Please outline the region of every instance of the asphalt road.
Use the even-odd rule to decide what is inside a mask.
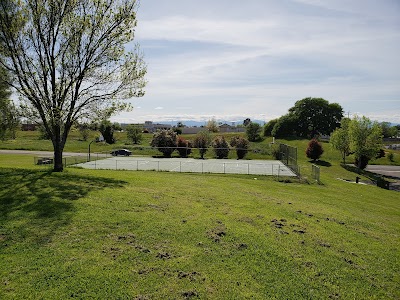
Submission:
[[[388,176],[395,177],[400,179],[400,166],[396,166],[380,165],[368,165],[366,169],[367,171],[382,175]]]
[[[23,154],[27,155],[27,154],[31,155],[46,156],[53,156],[54,152],[50,151],[38,151],[18,150],[0,150],[0,154],[19,154],[23,155]],[[85,153],[81,153],[67,152],[63,152],[63,156],[86,156],[89,154]]]

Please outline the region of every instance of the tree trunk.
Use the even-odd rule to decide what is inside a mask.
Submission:
[[[63,150],[60,144],[61,144],[60,140],[54,147],[54,164],[53,171],[56,172],[62,172],[63,170]]]
[[[61,129],[59,126],[55,126],[54,131],[54,135],[52,140],[53,142],[54,156],[54,160],[53,171],[56,172],[62,172],[63,170],[63,150],[65,142],[63,142],[61,134]]]

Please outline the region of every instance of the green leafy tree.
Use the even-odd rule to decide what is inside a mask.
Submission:
[[[260,124],[254,122],[250,122],[246,127],[246,134],[248,138],[248,140],[252,142],[259,141],[261,138],[260,134],[261,132],[261,128]]]
[[[229,145],[227,141],[225,140],[224,136],[216,136],[212,142],[212,146],[214,149],[215,154],[218,159],[220,159],[227,158],[229,154]]]
[[[206,127],[210,132],[214,132],[215,133],[219,131],[219,129],[217,121],[216,122],[215,118],[210,119],[207,123]]]
[[[377,122],[373,122],[369,119],[363,116],[362,118],[355,116],[351,121],[349,125],[350,150],[354,155],[356,160],[356,164],[358,168],[363,169],[368,165],[369,160],[375,157],[382,147],[382,128]]]
[[[312,139],[308,144],[308,146],[306,150],[306,156],[314,161],[314,162],[320,158],[324,151],[322,146],[316,139]]]
[[[350,146],[349,129],[349,125],[351,121],[351,120],[347,118],[343,118],[340,127],[334,130],[331,135],[330,138],[330,143],[333,148],[340,151],[344,165],[346,162],[346,158],[350,153]]]
[[[140,143],[142,140],[142,135],[143,127],[131,124],[126,127],[127,137],[133,144],[140,144]]]
[[[250,118],[246,118],[243,122],[243,126],[247,127],[245,126],[247,126],[251,123],[251,119]]]
[[[10,98],[11,94],[9,82],[9,76],[6,69],[0,65],[0,139],[2,140],[6,139],[8,135],[15,140],[16,134],[16,130],[20,124],[19,117],[19,113],[17,109],[13,103]]]
[[[246,139],[242,137],[233,137],[230,142],[230,144],[231,146],[236,148],[237,159],[243,159],[246,155],[248,151],[249,145],[249,141]]]
[[[0,5],[0,62],[16,80],[9,83],[20,95],[24,103],[24,114],[34,119],[40,120],[52,141],[54,152],[54,171],[63,171],[62,155],[71,127],[77,120],[101,115],[108,116],[127,107],[123,100],[143,96],[144,92],[146,68],[138,46],[128,53],[125,46],[134,40],[135,27],[137,23],[136,14],[138,3],[134,0],[88,0],[76,1],[54,0],[1,0]]]
[[[112,124],[109,120],[104,120],[100,123],[99,130],[103,137],[106,143],[111,144],[115,144],[114,131]]]
[[[380,125],[382,129],[382,133],[384,138],[387,138],[396,137],[398,133],[398,130],[396,126],[391,126],[391,123],[389,122],[381,122]]]
[[[263,134],[265,137],[270,136],[272,136],[272,131],[274,127],[278,121],[278,119],[274,119],[272,120],[271,120],[267,123],[264,125],[264,130]]]
[[[122,127],[120,123],[116,122],[115,121],[112,125],[114,131],[122,131]]]
[[[195,148],[198,148],[201,159],[204,159],[204,154],[206,153],[211,142],[211,136],[209,132],[207,131],[200,131],[200,132],[196,134],[193,144]]]
[[[296,135],[296,130],[297,118],[294,116],[290,114],[286,114],[278,119],[271,132],[271,135],[277,138],[279,138],[291,136]]]
[[[172,153],[175,151],[177,144],[177,137],[176,133],[172,130],[161,130],[154,133],[152,140],[150,144],[151,146],[156,148],[162,153],[164,157],[171,157]]]
[[[340,125],[340,122],[343,117],[343,109],[338,103],[330,103],[326,100],[322,98],[313,98],[310,97],[297,101],[293,107],[289,109],[289,113],[296,119],[296,131],[297,135],[305,137],[309,136],[313,136],[317,134],[329,134]]]

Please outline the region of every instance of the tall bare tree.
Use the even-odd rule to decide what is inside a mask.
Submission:
[[[10,84],[20,95],[27,113],[41,122],[52,140],[54,151],[54,171],[63,171],[62,154],[71,127],[75,121],[81,118],[90,118],[92,114],[111,113],[127,107],[123,100],[144,96],[146,66],[138,45],[133,44],[135,29],[137,22],[136,16],[138,1],[132,0],[0,0],[0,62],[8,71],[12,78]],[[134,50],[126,52],[127,43]]]

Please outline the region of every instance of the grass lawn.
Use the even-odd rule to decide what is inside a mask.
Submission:
[[[96,299],[385,299],[400,299],[400,267],[400,194],[367,185],[360,185],[336,180],[356,175],[341,167],[333,152],[326,150],[321,172],[323,184],[285,183],[261,176],[114,171],[67,168],[64,173],[52,173],[46,167],[33,166],[33,156],[0,155],[0,299],[63,299],[67,298]],[[308,162],[299,153],[300,162],[306,170]]]

